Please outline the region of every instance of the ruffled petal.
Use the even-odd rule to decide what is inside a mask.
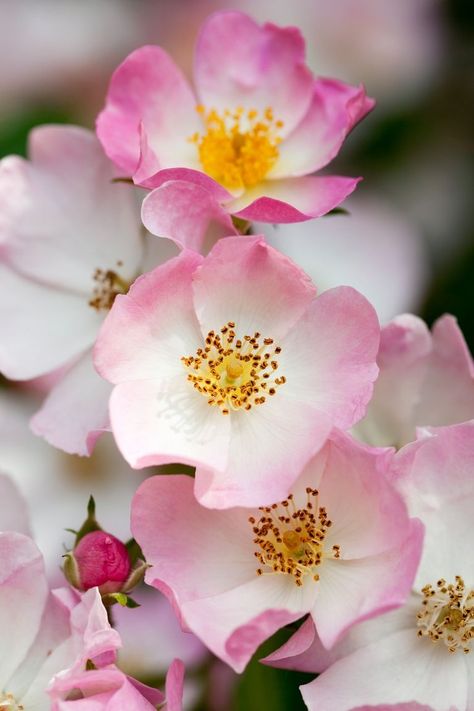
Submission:
[[[167,182],[151,192],[144,200],[142,206],[142,220],[146,228],[154,235],[171,238],[179,247],[189,249],[206,254],[220,237],[238,234],[229,215],[210,192],[199,185],[180,180]]]
[[[335,176],[306,176],[297,178],[287,178],[275,180],[267,180],[248,190],[239,198],[227,203],[226,208],[232,213],[244,219],[273,223],[273,224],[299,222],[322,216],[342,203],[355,189],[361,178],[355,178]]]
[[[158,165],[164,168],[178,165],[194,167],[197,157],[195,146],[188,140],[200,127],[195,98],[186,80],[167,53],[159,47],[145,46],[131,53],[114,72],[110,84],[105,107],[97,119],[97,133],[106,153],[127,176],[135,174],[140,157],[140,125],[145,132],[148,145],[156,157]]]
[[[193,278],[194,303],[204,336],[211,330],[218,330],[230,321],[235,322],[236,337],[251,336],[258,331],[264,338],[280,339],[292,326],[302,314],[314,297],[315,289],[306,275],[288,259],[267,245],[262,237],[239,237],[221,239],[214,247]]]
[[[195,60],[195,81],[201,103],[207,108],[220,110],[235,109],[241,106],[245,109],[255,109],[262,112],[270,106],[276,119],[284,122],[279,135],[285,136],[296,126],[305,114],[311,101],[313,82],[312,74],[305,64],[305,49],[304,40],[299,30],[294,27],[281,28],[269,23],[260,26],[251,17],[239,12],[227,11],[213,14],[203,25],[198,39]]]
[[[103,432],[109,429],[108,402],[112,386],[97,374],[92,364],[92,352],[88,351],[64,376],[52,389],[39,410],[32,419],[30,424],[34,433],[45,438],[50,444],[71,454],[86,456],[91,454],[98,438]]]
[[[300,176],[312,173],[324,167],[336,156],[349,132],[375,105],[374,100],[368,97],[362,85],[355,87],[333,79],[318,79],[314,84],[314,91],[311,104],[305,116],[295,129],[279,146],[279,160],[267,177],[273,179],[291,176]]]

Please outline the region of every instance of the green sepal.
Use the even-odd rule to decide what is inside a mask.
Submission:
[[[130,562],[132,568],[138,560],[145,560],[141,549],[139,545],[134,538],[132,538],[124,544],[127,550]]]
[[[341,215],[348,216],[350,215],[350,212],[346,209],[342,207],[335,207],[324,215],[324,217]]]
[[[64,561],[63,568],[63,572],[66,578],[70,585],[77,589],[81,589],[81,583],[80,579],[79,570],[72,551],[63,555]]]
[[[88,502],[87,511],[87,517],[79,530],[80,531],[75,532],[76,536],[74,547],[76,547],[81,539],[89,533],[95,531],[99,531],[103,530],[96,520],[95,513],[96,508],[95,501],[92,495],[91,495]]]
[[[105,606],[116,604],[117,603],[124,607],[131,608],[135,608],[140,607],[140,604],[138,603],[132,598],[126,594],[121,592],[117,592],[113,593],[109,593],[103,596],[102,600]]]

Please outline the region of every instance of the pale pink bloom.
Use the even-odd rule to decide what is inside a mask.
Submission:
[[[148,478],[139,488],[132,504],[132,530],[151,566],[146,575],[147,582],[161,590],[170,598],[184,625],[197,635],[214,653],[238,671],[242,671],[259,644],[280,627],[310,613],[326,646],[330,648],[355,622],[401,605],[410,591],[421,551],[422,528],[417,520],[409,519],[402,499],[385,477],[392,451],[371,449],[334,430],[332,438],[309,463],[283,502],[259,509],[237,508],[221,511],[202,508],[194,497],[192,479],[183,475]]]
[[[118,445],[127,461],[135,468],[177,461],[197,466],[195,494],[203,505],[221,508],[236,505],[259,505],[283,497],[311,456],[323,445],[333,425],[346,429],[363,416],[377,372],[374,360],[380,331],[374,310],[359,293],[348,287],[338,287],[316,298],[315,289],[305,274],[286,258],[267,245],[261,237],[229,237],[219,241],[206,259],[188,250],[136,281],[128,295],[118,297],[100,332],[95,349],[95,364],[101,374],[116,385],[110,401],[111,424]]]
[[[83,668],[88,658],[93,661],[112,660],[119,642],[118,634],[110,628],[98,591],[92,589],[81,598],[72,598],[67,590],[50,592],[45,575],[42,557],[34,542],[22,534],[14,532],[0,533],[0,627],[2,632],[0,636],[0,706],[7,704],[8,709],[31,708],[46,711],[51,707],[45,690],[53,676],[79,666]]]
[[[125,290],[141,270],[144,257],[144,244],[138,219],[136,197],[130,187],[113,183],[114,171],[93,134],[77,127],[48,126],[35,129],[30,137],[30,161],[11,155],[0,162],[0,276],[5,295],[0,304],[0,370],[12,380],[25,380],[65,368],[32,422],[33,430],[53,444],[71,453],[90,454],[98,435],[108,427],[107,404],[110,387],[94,372],[90,351],[98,329],[117,292]]]
[[[315,79],[305,63],[305,43],[296,27],[282,28],[269,23],[260,26],[246,14],[228,11],[216,13],[206,20],[198,38],[194,66],[196,97],[183,75],[163,49],[155,46],[145,46],[135,51],[118,67],[111,80],[105,108],[98,118],[97,132],[107,154],[127,176],[132,175],[136,183],[155,188],[170,180],[178,179],[198,183],[227,212],[246,219],[273,222],[294,222],[320,216],[337,205],[354,190],[359,179],[334,176],[309,176],[328,164],[338,152],[346,136],[374,105],[362,86],[354,87],[332,79]]]
[[[27,536],[31,536],[31,531],[27,506],[16,485],[9,476],[0,473],[0,501],[3,502],[0,520],[0,531],[15,531],[23,534]]]
[[[365,418],[354,428],[355,435],[365,441],[376,446],[393,445],[399,447],[415,439],[417,427],[450,425],[474,419],[474,363],[455,318],[449,315],[442,316],[434,325],[431,334],[424,321],[413,315],[405,314],[397,317],[382,329],[379,353],[377,359],[380,371]]]
[[[126,675],[116,667],[110,667],[102,669],[86,671],[65,678],[56,680],[49,691],[52,700],[51,711],[136,711],[154,711],[158,708],[162,711],[182,711],[182,696],[184,672],[184,666],[180,660],[174,660],[167,673],[165,693],[145,685]]]
[[[474,668],[473,644],[474,636],[474,560],[472,555],[474,491],[474,422],[428,431],[425,437],[403,448],[394,458],[397,485],[405,496],[411,513],[420,517],[426,528],[425,544],[412,595],[406,605],[399,609],[353,627],[345,638],[327,653],[311,622],[307,621],[285,646],[269,657],[266,662],[276,666],[322,673],[315,681],[301,689],[309,711],[348,711],[366,709],[412,711],[469,711],[473,708]]]

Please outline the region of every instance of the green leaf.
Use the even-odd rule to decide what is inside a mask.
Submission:
[[[135,601],[135,600],[124,593],[120,592],[114,593],[109,593],[103,596],[103,603],[107,606],[116,603],[120,604],[123,607],[131,608],[135,608],[140,607],[140,604]]]

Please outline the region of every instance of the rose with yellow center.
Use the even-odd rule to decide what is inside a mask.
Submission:
[[[442,641],[447,647],[449,652],[454,653],[459,649],[466,654],[471,651],[470,646],[471,641],[474,637],[474,589],[468,589],[460,576],[456,576],[454,583],[448,583],[443,579],[438,580],[435,587],[429,584],[422,589],[423,599],[422,607],[417,616],[418,637],[428,637],[434,642]]]
[[[283,127],[283,122],[274,118],[273,111],[269,106],[261,116],[255,108],[247,111],[240,107],[233,111],[229,110],[220,113],[214,109],[208,111],[201,105],[196,108],[203,120],[206,131],[204,134],[195,133],[190,140],[196,144],[200,162],[204,171],[222,185],[230,190],[236,190],[257,185],[264,179],[276,162],[279,156],[278,145],[281,141],[278,131]]]

